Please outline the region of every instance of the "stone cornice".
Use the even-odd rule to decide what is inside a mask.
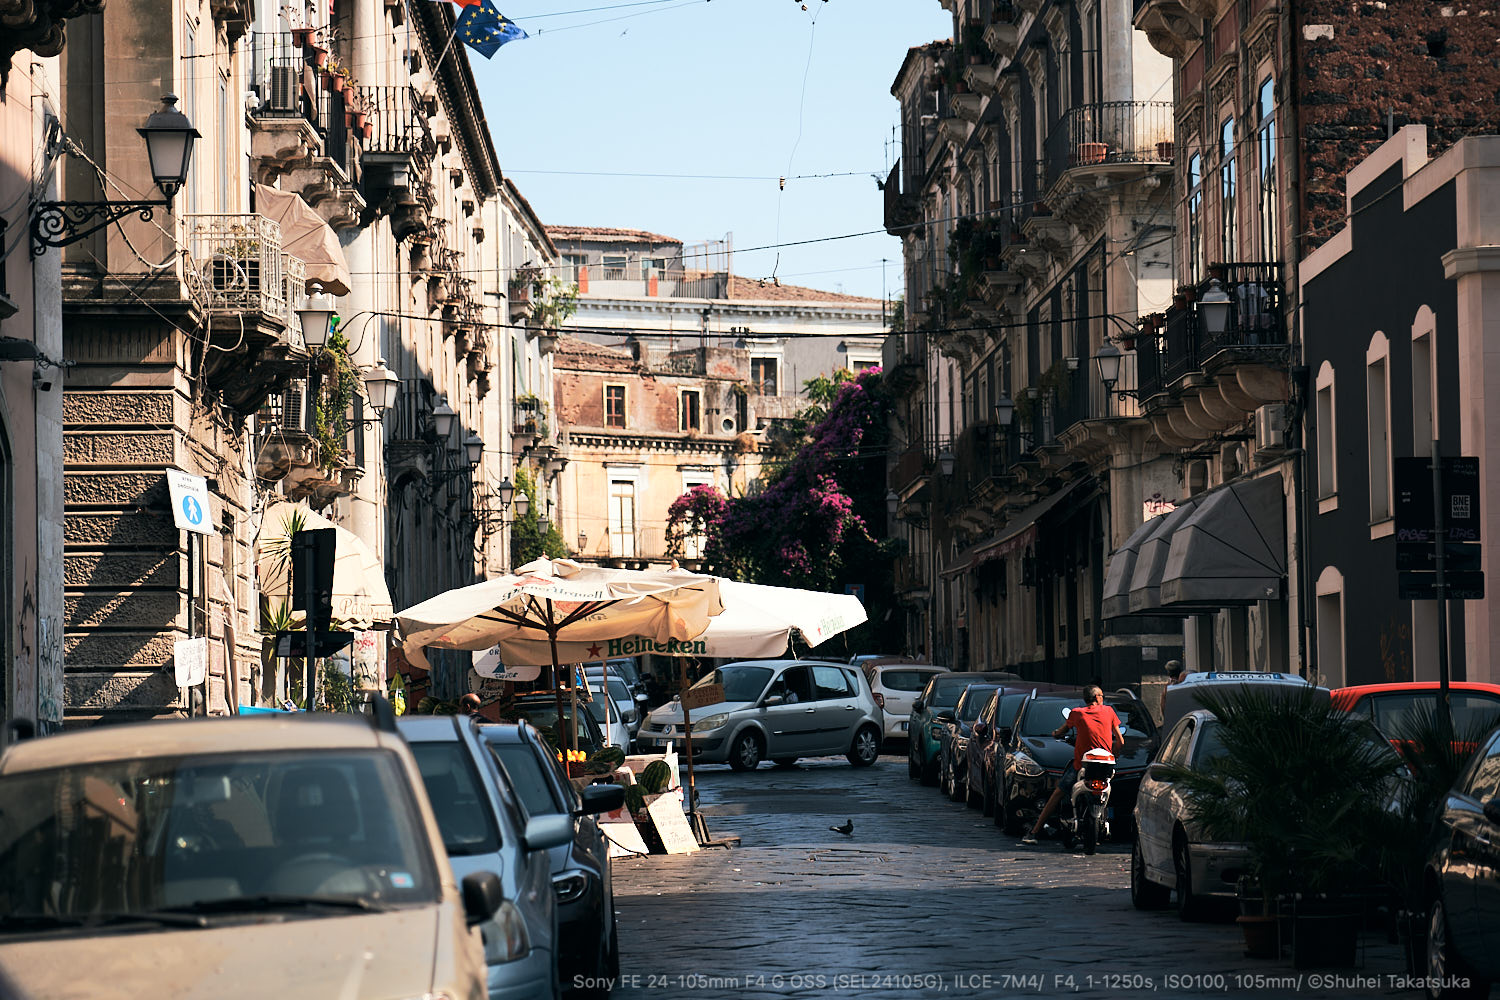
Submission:
[[[718,455],[732,451],[736,443],[735,438],[717,438],[701,436],[690,438],[679,433],[661,434],[634,432],[612,432],[596,429],[565,428],[569,447],[576,449],[625,449],[706,453]]]
[[[848,304],[769,300],[674,298],[669,299],[646,297],[616,298],[580,296],[573,323],[578,326],[587,325],[585,320],[591,313],[613,311],[635,315],[678,316],[691,321],[691,325],[680,330],[683,336],[698,336],[699,318],[704,309],[710,309],[716,317],[780,317],[805,320],[841,320],[880,323],[881,305],[861,306]]]

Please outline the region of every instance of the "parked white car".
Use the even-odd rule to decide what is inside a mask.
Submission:
[[[913,703],[934,674],[947,672],[946,668],[930,664],[909,662],[899,658],[866,659],[860,666],[877,703],[884,711],[884,739],[905,739],[908,735],[908,725]]]
[[[633,699],[620,678],[612,674],[607,679],[601,673],[584,674],[585,681],[592,696],[587,705],[588,710],[605,734],[607,743],[630,754],[634,737],[633,724],[637,715]]]

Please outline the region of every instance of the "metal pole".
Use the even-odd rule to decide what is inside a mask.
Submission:
[[[559,656],[557,645],[557,626],[554,617],[552,600],[546,599],[547,615],[546,624],[551,653],[555,701],[558,718],[557,738],[564,752],[565,770],[568,762],[566,750],[576,748],[576,730],[573,731],[572,745],[568,745],[567,728],[564,724],[563,702],[561,694]]]
[[[692,731],[689,708],[685,696],[689,688],[687,674],[687,658],[679,658],[679,682],[684,725],[684,744],[687,760],[688,786],[688,812],[690,824],[697,837],[699,821],[696,806],[696,795],[694,774],[692,740]]]
[[[1442,484],[1442,462],[1438,438],[1432,441],[1430,466],[1433,476],[1434,526],[1439,678],[1439,724],[1451,743],[1452,726],[1446,598],[1445,541],[1444,494]]]
[[[302,551],[302,565],[307,569],[304,573],[304,614],[306,646],[303,667],[304,710],[310,712],[314,710],[316,673],[314,668],[315,636],[314,610],[317,599],[316,575],[312,567],[313,555],[310,537],[304,532],[297,532]]]

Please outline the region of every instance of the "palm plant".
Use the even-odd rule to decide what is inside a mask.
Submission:
[[[1187,798],[1189,814],[1213,840],[1245,843],[1252,877],[1269,907],[1279,897],[1291,894],[1337,897],[1368,883],[1376,867],[1375,848],[1369,837],[1380,821],[1393,779],[1402,769],[1400,758],[1368,725],[1335,708],[1312,687],[1287,696],[1249,689],[1201,696],[1202,704],[1217,715],[1224,754],[1201,771],[1173,767],[1172,776]]]

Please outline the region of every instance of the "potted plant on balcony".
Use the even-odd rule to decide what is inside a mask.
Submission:
[[[312,39],[314,29],[309,26],[302,25],[300,26],[293,26],[290,30],[292,44],[297,47],[306,47]]]

